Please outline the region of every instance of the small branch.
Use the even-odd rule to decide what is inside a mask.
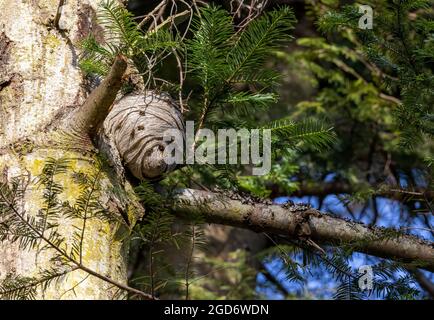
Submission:
[[[265,232],[280,235],[294,239],[298,238],[297,232],[300,228],[300,218],[307,219],[311,233],[309,237],[317,243],[340,246],[344,244],[350,245],[353,250],[385,258],[412,264],[412,266],[434,271],[434,247],[431,243],[410,235],[402,234],[395,230],[377,228],[331,216],[314,209],[307,209],[301,210],[296,207],[287,209],[278,205],[270,205],[259,203],[247,204],[240,201],[231,199],[223,195],[209,192],[190,189],[183,189],[175,196],[172,208],[175,214],[182,218],[186,219],[193,213],[202,214],[206,222],[227,225],[249,229],[258,232]]]
[[[155,25],[155,28],[158,24],[158,21],[161,20],[163,20],[163,16],[166,9],[167,3],[161,7],[155,17],[153,17],[153,21],[148,29],[148,32],[152,31]]]
[[[383,93],[379,93],[379,98],[380,98],[387,101],[392,102],[398,105],[401,105],[402,103],[402,101],[401,100],[397,98]]]
[[[21,286],[15,287],[9,290],[0,291],[0,296],[4,296],[20,290],[23,290],[29,288],[36,287],[43,284],[44,283],[63,276],[78,269],[78,267],[73,267],[69,269],[55,274],[49,275],[51,276],[46,277],[33,281]]]
[[[191,11],[189,10],[185,10],[181,12],[168,17],[168,18],[159,24],[155,26],[153,26],[147,31],[150,32],[156,32],[165,26],[169,24],[175,23],[175,20],[179,18],[187,15],[191,13]]]
[[[10,203],[6,197],[0,191],[0,195],[3,200],[19,219],[25,223],[32,231],[33,233],[47,243],[47,245],[57,252],[68,261],[73,264],[79,269],[91,275],[109,283],[117,287],[126,291],[142,297],[149,300],[157,300],[154,296],[147,294],[144,292],[124,284],[120,283],[93,270],[85,266],[80,262],[76,260],[61,249],[46,237],[37,230],[24,216],[24,214],[19,212],[12,203]]]
[[[84,278],[74,285],[69,289],[62,293],[62,294],[59,298],[59,300],[61,300],[63,296],[67,294],[67,293],[72,291],[74,294],[75,295],[76,295],[75,290],[78,286],[85,282],[90,276],[90,274],[87,274]]]
[[[149,14],[145,15],[143,19],[138,25],[139,30],[146,22],[147,22],[162,8],[166,6],[168,2],[167,0],[164,0],[153,9]]]
[[[423,289],[428,293],[432,300],[433,298],[434,300],[434,284],[420,271],[416,269],[409,269],[409,272],[413,274],[414,277],[418,283],[421,287]]]
[[[332,62],[342,70],[352,75],[366,84],[370,83],[352,68],[342,61],[338,59],[333,59],[333,61]],[[379,92],[378,97],[386,101],[391,102],[395,104],[400,105],[402,104],[402,101],[394,96],[388,95],[382,92]]]
[[[189,288],[190,284],[189,280],[190,276],[190,269],[193,258],[196,242],[196,225],[192,225],[192,237],[191,248],[188,256],[185,273],[185,285],[186,291],[185,296],[185,300],[189,300]]]
[[[114,285],[115,286],[126,291],[142,297],[145,299],[150,300],[156,300],[156,298],[151,295],[144,293],[144,292],[118,282],[110,278],[96,272],[91,269],[88,268],[83,265],[78,263],[77,265],[79,268],[87,273],[107,282]]]
[[[179,90],[178,94],[180,107],[181,111],[181,114],[184,114],[186,110],[185,109],[183,102],[182,95],[183,87],[184,83],[185,75],[180,57],[179,56],[175,49],[172,48],[172,52],[176,59],[178,65],[179,75]]]
[[[65,0],[59,0],[59,2],[55,18],[54,19],[53,24],[56,29],[60,30],[59,23],[61,17],[62,11],[62,7],[64,6],[65,2]]]
[[[208,100],[205,96],[203,109],[199,120],[198,128],[197,128],[195,137],[193,147],[194,148],[197,142],[199,137],[199,133],[203,126],[205,122],[206,117],[208,112],[209,107],[208,104]]]
[[[263,262],[259,271],[263,274],[265,278],[279,290],[284,297],[286,297],[290,295],[290,293],[275,276],[271,274],[267,267]]]
[[[116,57],[116,58],[107,76],[96,89],[94,89],[88,97],[83,105],[72,114],[71,118],[68,118],[66,126],[71,130],[83,134],[94,135],[99,125],[103,122],[107,115],[111,106],[114,101],[119,90],[122,84],[122,78],[127,67],[126,58],[120,55]]]

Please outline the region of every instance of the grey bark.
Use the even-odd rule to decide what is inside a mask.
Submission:
[[[181,217],[188,218],[188,212],[201,212],[207,222],[234,226],[253,230],[257,232],[265,232],[279,235],[294,239],[310,239],[319,244],[344,245],[350,245],[354,250],[389,259],[398,260],[434,272],[434,249],[433,244],[413,236],[374,227],[370,227],[329,215],[314,209],[285,208],[279,205],[257,204],[245,204],[238,200],[233,200],[221,194],[189,189],[180,190],[173,208],[174,212]]]

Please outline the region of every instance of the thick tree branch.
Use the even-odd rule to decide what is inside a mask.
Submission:
[[[75,132],[88,134],[91,136],[95,135],[96,130],[106,117],[112,104],[113,103],[122,84],[122,78],[127,67],[127,63],[125,57],[119,55],[116,58],[108,74],[98,87],[94,89],[88,97],[83,105],[72,114],[72,118],[67,119],[67,126]]]
[[[188,218],[189,213],[202,213],[205,220],[210,223],[215,223],[250,229],[257,232],[266,232],[285,236],[295,239],[300,238],[300,230],[306,230],[306,225],[310,232],[309,238],[320,244],[341,245],[350,245],[353,250],[381,257],[409,263],[414,267],[422,268],[434,272],[434,248],[431,242],[425,241],[413,236],[403,234],[390,229],[382,229],[363,225],[326,214],[314,209],[300,209],[296,206],[287,208],[277,205],[243,203],[242,201],[231,199],[221,194],[189,189],[184,189],[179,191],[175,198],[172,210],[182,218]]]

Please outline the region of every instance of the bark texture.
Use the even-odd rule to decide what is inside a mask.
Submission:
[[[43,191],[36,177],[41,173],[47,157],[70,159],[70,170],[66,173],[57,175],[53,178],[63,189],[58,200],[74,205],[82,191],[71,173],[79,171],[90,175],[95,173],[97,151],[93,148],[89,138],[56,134],[50,131],[58,121],[82,105],[87,95],[85,81],[78,67],[78,53],[75,45],[85,36],[91,32],[100,37],[100,29],[95,20],[95,11],[99,0],[71,1],[44,0],[32,1],[0,0],[0,176],[3,183],[10,184],[13,178],[19,176],[28,177],[28,185],[18,209],[29,217],[35,217],[43,205]],[[124,240],[128,235],[128,229],[122,225],[132,225],[142,212],[133,199],[131,186],[114,176],[106,167],[99,174],[97,197],[101,204],[115,217],[117,222],[110,222],[99,219],[88,219],[83,237],[82,268],[73,271],[43,292],[38,290],[37,298],[54,299],[110,299],[121,297],[119,287],[113,284],[127,285],[126,273],[127,251]],[[54,250],[41,250],[42,244],[30,250],[22,250],[17,243],[0,242],[0,280],[9,275],[36,276],[39,272],[52,266],[50,260]],[[60,220],[59,231],[70,244],[74,230],[83,222]],[[112,279],[112,284],[103,278]]]
[[[314,209],[300,209],[295,206],[286,208],[278,205],[256,204],[245,204],[238,200],[233,200],[221,194],[189,189],[181,190],[173,209],[180,216],[188,212],[202,212],[206,221],[210,223],[216,223],[250,229],[259,232],[267,232],[284,236],[295,239],[311,239],[320,244],[351,245],[354,250],[363,252],[385,258],[399,260],[430,271],[434,271],[434,247],[431,243],[409,235],[405,235],[397,232],[393,234],[382,229],[367,226],[328,215]]]

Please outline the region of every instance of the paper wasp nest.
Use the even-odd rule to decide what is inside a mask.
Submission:
[[[166,145],[170,143],[163,141],[164,132],[169,129],[178,129],[183,133],[183,142],[185,138],[185,126],[183,118],[178,106],[172,98],[166,93],[158,93],[155,91],[147,91],[143,94],[130,94],[123,97],[115,103],[104,123],[105,131],[114,143],[124,163],[135,177],[139,179],[153,179],[157,178],[166,172],[173,170],[176,165],[167,165],[164,159],[164,152]]]

